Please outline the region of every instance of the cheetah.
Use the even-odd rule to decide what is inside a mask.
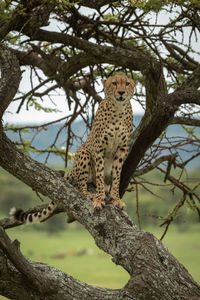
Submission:
[[[65,177],[67,181],[73,178],[76,180],[79,190],[93,201],[94,208],[98,209],[102,209],[105,205],[106,194],[109,193],[112,204],[122,209],[126,206],[120,199],[119,192],[120,175],[123,164],[128,154],[128,143],[133,127],[133,115],[130,100],[132,97],[134,92],[135,82],[131,79],[125,76],[117,75],[101,81],[104,84],[105,98],[100,104],[98,109],[90,132],[85,143],[81,146],[80,146],[75,155],[74,165],[72,171]],[[93,183],[96,187],[96,195],[87,191],[87,183]]]
[[[70,173],[64,177],[68,181],[74,179],[77,184],[79,189],[84,195],[89,197],[93,202],[93,208],[101,210],[105,205],[105,200],[108,193],[110,195],[110,199],[113,205],[118,207],[123,210],[125,205],[120,199],[119,192],[120,176],[123,164],[128,154],[128,143],[133,127],[133,116],[132,107],[130,101],[133,95],[135,86],[135,82],[126,76],[120,75],[116,75],[102,81],[104,87],[105,95],[105,99],[101,101],[99,106],[89,134],[85,143],[80,146],[76,152],[73,167]],[[46,219],[57,206],[52,200],[46,208],[39,212],[26,214],[23,210],[14,208],[9,213],[17,219],[25,223],[31,223],[40,222]],[[96,194],[90,193],[87,188],[87,183],[93,183],[96,187]]]

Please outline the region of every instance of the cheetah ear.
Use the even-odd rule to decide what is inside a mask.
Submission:
[[[101,80],[101,81],[103,85],[104,87],[105,85],[106,80],[104,79]]]

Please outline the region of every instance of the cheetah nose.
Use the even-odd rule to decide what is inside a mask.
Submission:
[[[124,91],[120,91],[122,90],[118,91],[118,92],[121,96],[126,92]]]

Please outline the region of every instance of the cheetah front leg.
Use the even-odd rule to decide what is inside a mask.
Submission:
[[[105,197],[106,199],[104,184],[104,160],[103,149],[99,149],[96,154],[95,156],[95,160],[96,178],[96,194],[93,195],[92,199],[94,208],[98,209],[102,209],[105,205]]]
[[[113,205],[117,206],[122,209],[124,209],[125,208],[125,204],[120,200],[119,191],[120,177],[123,164],[128,154],[128,147],[122,147],[117,150],[117,151],[114,158],[114,161],[112,169],[112,174],[113,179],[112,184],[110,195]]]

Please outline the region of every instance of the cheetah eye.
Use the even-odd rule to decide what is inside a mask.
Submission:
[[[126,86],[129,86],[131,84],[128,82],[126,82]]]
[[[113,82],[111,83],[115,86],[117,86],[117,82]]]

